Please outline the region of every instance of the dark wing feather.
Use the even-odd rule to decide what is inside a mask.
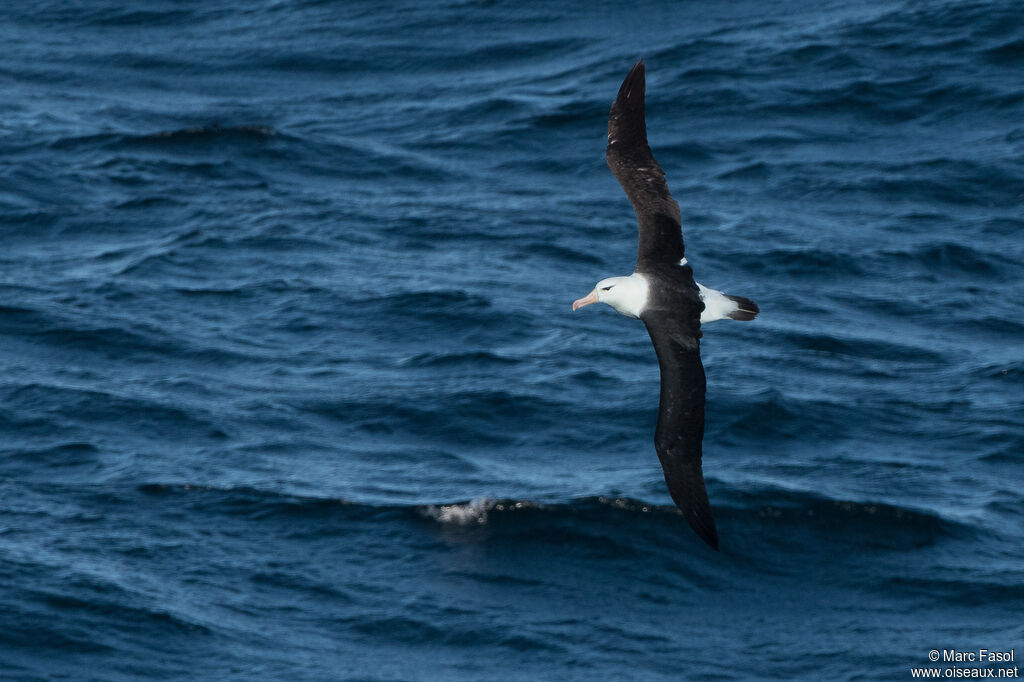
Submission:
[[[609,167],[623,188],[635,210],[639,225],[637,271],[642,272],[657,263],[678,263],[684,254],[679,206],[670,194],[664,173],[653,156],[647,141],[645,118],[645,68],[641,59],[633,67],[622,84],[609,114],[606,159]]]
[[[645,118],[645,72],[642,60],[636,63],[622,84],[609,116],[607,162],[633,205],[639,225],[637,272],[648,274],[648,283],[652,288],[647,308],[641,317],[647,328],[657,353],[661,374],[661,388],[655,444],[671,497],[695,532],[713,548],[718,549],[717,532],[709,504],[702,472],[702,457],[706,380],[700,354],[700,314],[703,309],[690,267],[678,265],[684,254],[679,207],[669,192],[664,173],[652,154],[647,141]]]
[[[706,380],[699,347],[699,301],[686,305],[685,299],[676,316],[665,310],[658,310],[641,316],[654,345],[659,361],[661,387],[655,444],[671,497],[693,530],[714,549],[718,549],[718,536],[709,503],[702,472],[702,442],[704,429]]]

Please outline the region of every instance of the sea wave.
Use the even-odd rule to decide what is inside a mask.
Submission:
[[[654,504],[633,498],[597,496],[561,501],[541,501],[525,499],[477,498],[466,501],[406,505],[361,503],[344,499],[301,496],[247,487],[226,488],[187,484],[150,483],[138,487],[145,495],[180,497],[210,512],[261,517],[287,516],[372,518],[410,521],[421,519],[452,528],[487,527],[497,532],[518,533],[527,527],[536,531],[541,542],[546,524],[552,532],[566,532],[562,522],[576,525],[585,533],[605,527],[610,534],[630,529],[642,543],[646,531],[673,529],[683,534],[685,528],[680,511],[673,505]],[[831,531],[833,543],[851,542],[880,546],[910,536],[927,539],[929,545],[942,536],[950,537],[977,531],[965,522],[928,511],[885,503],[834,499],[806,492],[765,487],[756,491],[729,488],[721,493],[726,502],[714,505],[715,514],[736,533],[742,525],[761,530],[775,526],[775,533],[803,525],[817,532]]]

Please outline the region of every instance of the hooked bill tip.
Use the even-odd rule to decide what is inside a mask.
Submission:
[[[574,312],[580,308],[598,301],[598,297],[597,290],[595,289],[586,296],[573,302],[572,309]]]

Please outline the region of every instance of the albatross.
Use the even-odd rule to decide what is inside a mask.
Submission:
[[[623,315],[643,321],[653,344],[660,368],[660,401],[654,443],[671,497],[693,530],[711,547],[718,550],[718,536],[708,499],[702,471],[702,443],[705,420],[706,377],[700,354],[701,325],[720,319],[752,321],[759,312],[757,304],[746,298],[729,295],[695,282],[692,269],[684,255],[680,210],[670,193],[663,170],[653,156],[647,140],[645,116],[645,68],[642,58],[634,65],[623,82],[609,114],[606,162],[631,202],[638,220],[638,256],[632,275],[602,279],[590,293],[572,304],[573,311],[594,303],[605,303]]]

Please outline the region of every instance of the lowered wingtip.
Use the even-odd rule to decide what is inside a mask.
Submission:
[[[710,507],[705,505],[703,508],[697,507],[693,507],[683,510],[683,514],[690,526],[699,537],[714,550],[718,551],[719,547],[719,543],[717,531]]]

